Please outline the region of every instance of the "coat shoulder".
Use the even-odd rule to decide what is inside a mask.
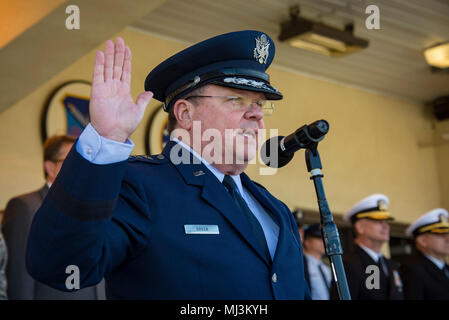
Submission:
[[[17,198],[25,202],[27,202],[31,200],[35,200],[40,198],[39,190],[37,190],[24,194],[20,195],[15,198]]]
[[[343,261],[345,265],[346,266],[354,268],[357,268],[361,266],[362,264],[362,258],[358,252],[354,251],[353,251],[346,254],[343,257]]]
[[[251,181],[257,186],[263,189],[268,192],[269,192],[268,189],[261,184],[253,180]]]
[[[129,157],[128,159],[128,163],[138,163],[157,164],[164,164],[169,162],[169,159],[162,154],[157,154],[155,155],[134,155]]]
[[[21,207],[27,207],[31,206],[33,207],[40,204],[42,201],[39,191],[40,190],[36,190],[25,194],[19,195],[10,199],[8,202],[7,208],[11,206],[14,207],[18,206]]]
[[[127,168],[124,180],[129,183],[133,184],[137,182],[161,181],[162,180],[167,183],[169,180],[167,175],[171,176],[174,172],[170,161],[167,157],[162,154],[157,154],[155,155],[136,155],[130,156],[127,160]],[[152,179],[146,179],[151,175]]]
[[[425,261],[423,261],[422,257],[419,256],[415,254],[410,256],[403,260],[400,266],[402,271],[421,271],[424,269],[424,265]]]

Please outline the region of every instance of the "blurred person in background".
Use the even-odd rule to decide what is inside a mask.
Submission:
[[[28,274],[25,264],[25,258],[28,234],[33,217],[40,206],[53,182],[58,174],[64,160],[77,138],[67,135],[60,135],[48,138],[44,144],[43,161],[45,179],[46,181],[43,187],[33,192],[15,197],[9,201],[5,210],[2,227],[8,252],[8,262],[6,266],[6,274],[8,286],[8,295],[9,299],[20,300],[36,300],[40,299],[55,300],[68,300],[77,299],[87,300],[104,299],[104,285],[103,281],[98,287],[91,287],[72,293],[63,292],[52,288],[35,280]]]
[[[325,250],[320,228],[320,224],[317,223],[312,225],[304,227],[303,245],[304,251],[304,261],[305,277],[310,289],[312,300],[329,300],[330,296],[329,290],[331,285],[332,278],[330,269],[327,265],[323,263],[322,259],[325,254]]]
[[[7,298],[7,284],[5,272],[7,260],[7,251],[3,236],[1,230],[0,231],[0,300],[6,300]]]
[[[381,251],[382,246],[389,241],[390,235],[390,227],[388,221],[394,220],[388,210],[389,201],[388,197],[382,194],[373,194],[363,199],[353,206],[344,216],[344,220],[351,222],[355,236],[354,241],[356,245],[354,251],[343,256],[343,261],[351,297],[354,300],[403,300],[402,283],[399,273],[399,265],[395,262],[384,257]],[[334,285],[331,291],[331,298],[336,299],[338,294]]]
[[[449,216],[448,211],[442,208],[437,208],[426,213],[413,222],[406,232],[407,236],[413,237],[415,241],[416,251],[401,267],[404,283],[404,294],[406,299],[417,300],[432,300],[449,299],[449,267],[445,260],[449,255]]]

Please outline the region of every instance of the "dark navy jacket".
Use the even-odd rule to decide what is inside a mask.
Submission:
[[[435,264],[419,251],[418,251],[407,258],[401,266],[404,284],[404,291],[405,299],[410,300],[449,300],[449,278],[445,276],[444,271],[438,268]]]
[[[82,287],[91,286],[106,278],[107,299],[310,299],[304,276],[302,249],[295,222],[288,208],[245,174],[241,174],[242,183],[270,213],[280,228],[278,244],[273,261],[269,261],[258,249],[256,239],[252,237],[249,225],[222,184],[203,164],[173,164],[169,159],[171,149],[175,143],[169,142],[161,155],[149,157],[132,157],[127,161],[106,165],[92,164],[77,153],[75,147],[71,150],[56,180],[42,205],[34,217],[28,241],[27,256],[27,269],[34,278],[58,289],[67,291],[65,283],[68,276],[65,272],[67,265],[79,266]],[[217,225],[220,234],[185,234],[184,225]]]

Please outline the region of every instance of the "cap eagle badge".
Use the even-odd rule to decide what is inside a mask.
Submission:
[[[378,203],[378,208],[380,211],[384,211],[388,210],[388,205],[386,201],[382,199],[383,200],[379,200]]]
[[[261,64],[265,64],[267,61],[269,54],[269,46],[270,44],[265,34],[260,35],[262,36],[258,37],[255,38],[256,43],[256,47],[254,49],[254,58]]]

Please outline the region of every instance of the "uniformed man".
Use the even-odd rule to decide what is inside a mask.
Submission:
[[[310,289],[312,300],[329,300],[330,289],[332,278],[330,268],[321,260],[325,254],[325,250],[320,228],[320,223],[304,226],[304,239],[303,243],[304,249],[304,261],[305,277]]]
[[[402,284],[398,271],[399,265],[393,261],[384,257],[381,251],[382,246],[389,241],[390,231],[389,221],[394,220],[388,210],[389,201],[388,197],[382,194],[373,194],[363,199],[353,206],[344,216],[344,220],[351,222],[355,236],[354,240],[355,244],[355,248],[353,252],[343,255],[343,261],[350,292],[352,300],[399,300],[403,299]],[[336,298],[336,291],[334,287],[332,293],[332,297]]]
[[[287,206],[273,196],[262,186],[254,182],[243,172],[256,154],[259,130],[264,127],[264,111],[271,112],[274,106],[266,100],[281,100],[282,94],[271,85],[266,70],[274,59],[275,47],[271,38],[260,31],[239,31],[211,38],[188,48],[164,61],[150,72],[145,82],[145,92],[139,95],[135,103],[130,96],[131,52],[120,37],[115,44],[107,40],[105,52],[97,51],[90,103],[90,122],[65,161],[60,173],[33,222],[28,244],[27,267],[34,277],[56,288],[67,291],[65,270],[69,264],[79,269],[82,287],[94,284],[106,277],[107,298],[115,299],[310,299],[304,278],[301,242],[293,217]],[[153,94],[164,106],[169,115],[168,126],[173,138],[160,155],[128,158],[133,145],[128,138],[137,127]],[[207,149],[211,141],[222,144],[223,148]]]
[[[410,225],[406,232],[407,236],[413,237],[415,241],[416,251],[401,267],[404,284],[404,294],[406,299],[419,300],[426,300],[449,299],[449,267],[445,260],[449,255],[449,232],[448,211],[442,208],[438,208],[427,212]]]

